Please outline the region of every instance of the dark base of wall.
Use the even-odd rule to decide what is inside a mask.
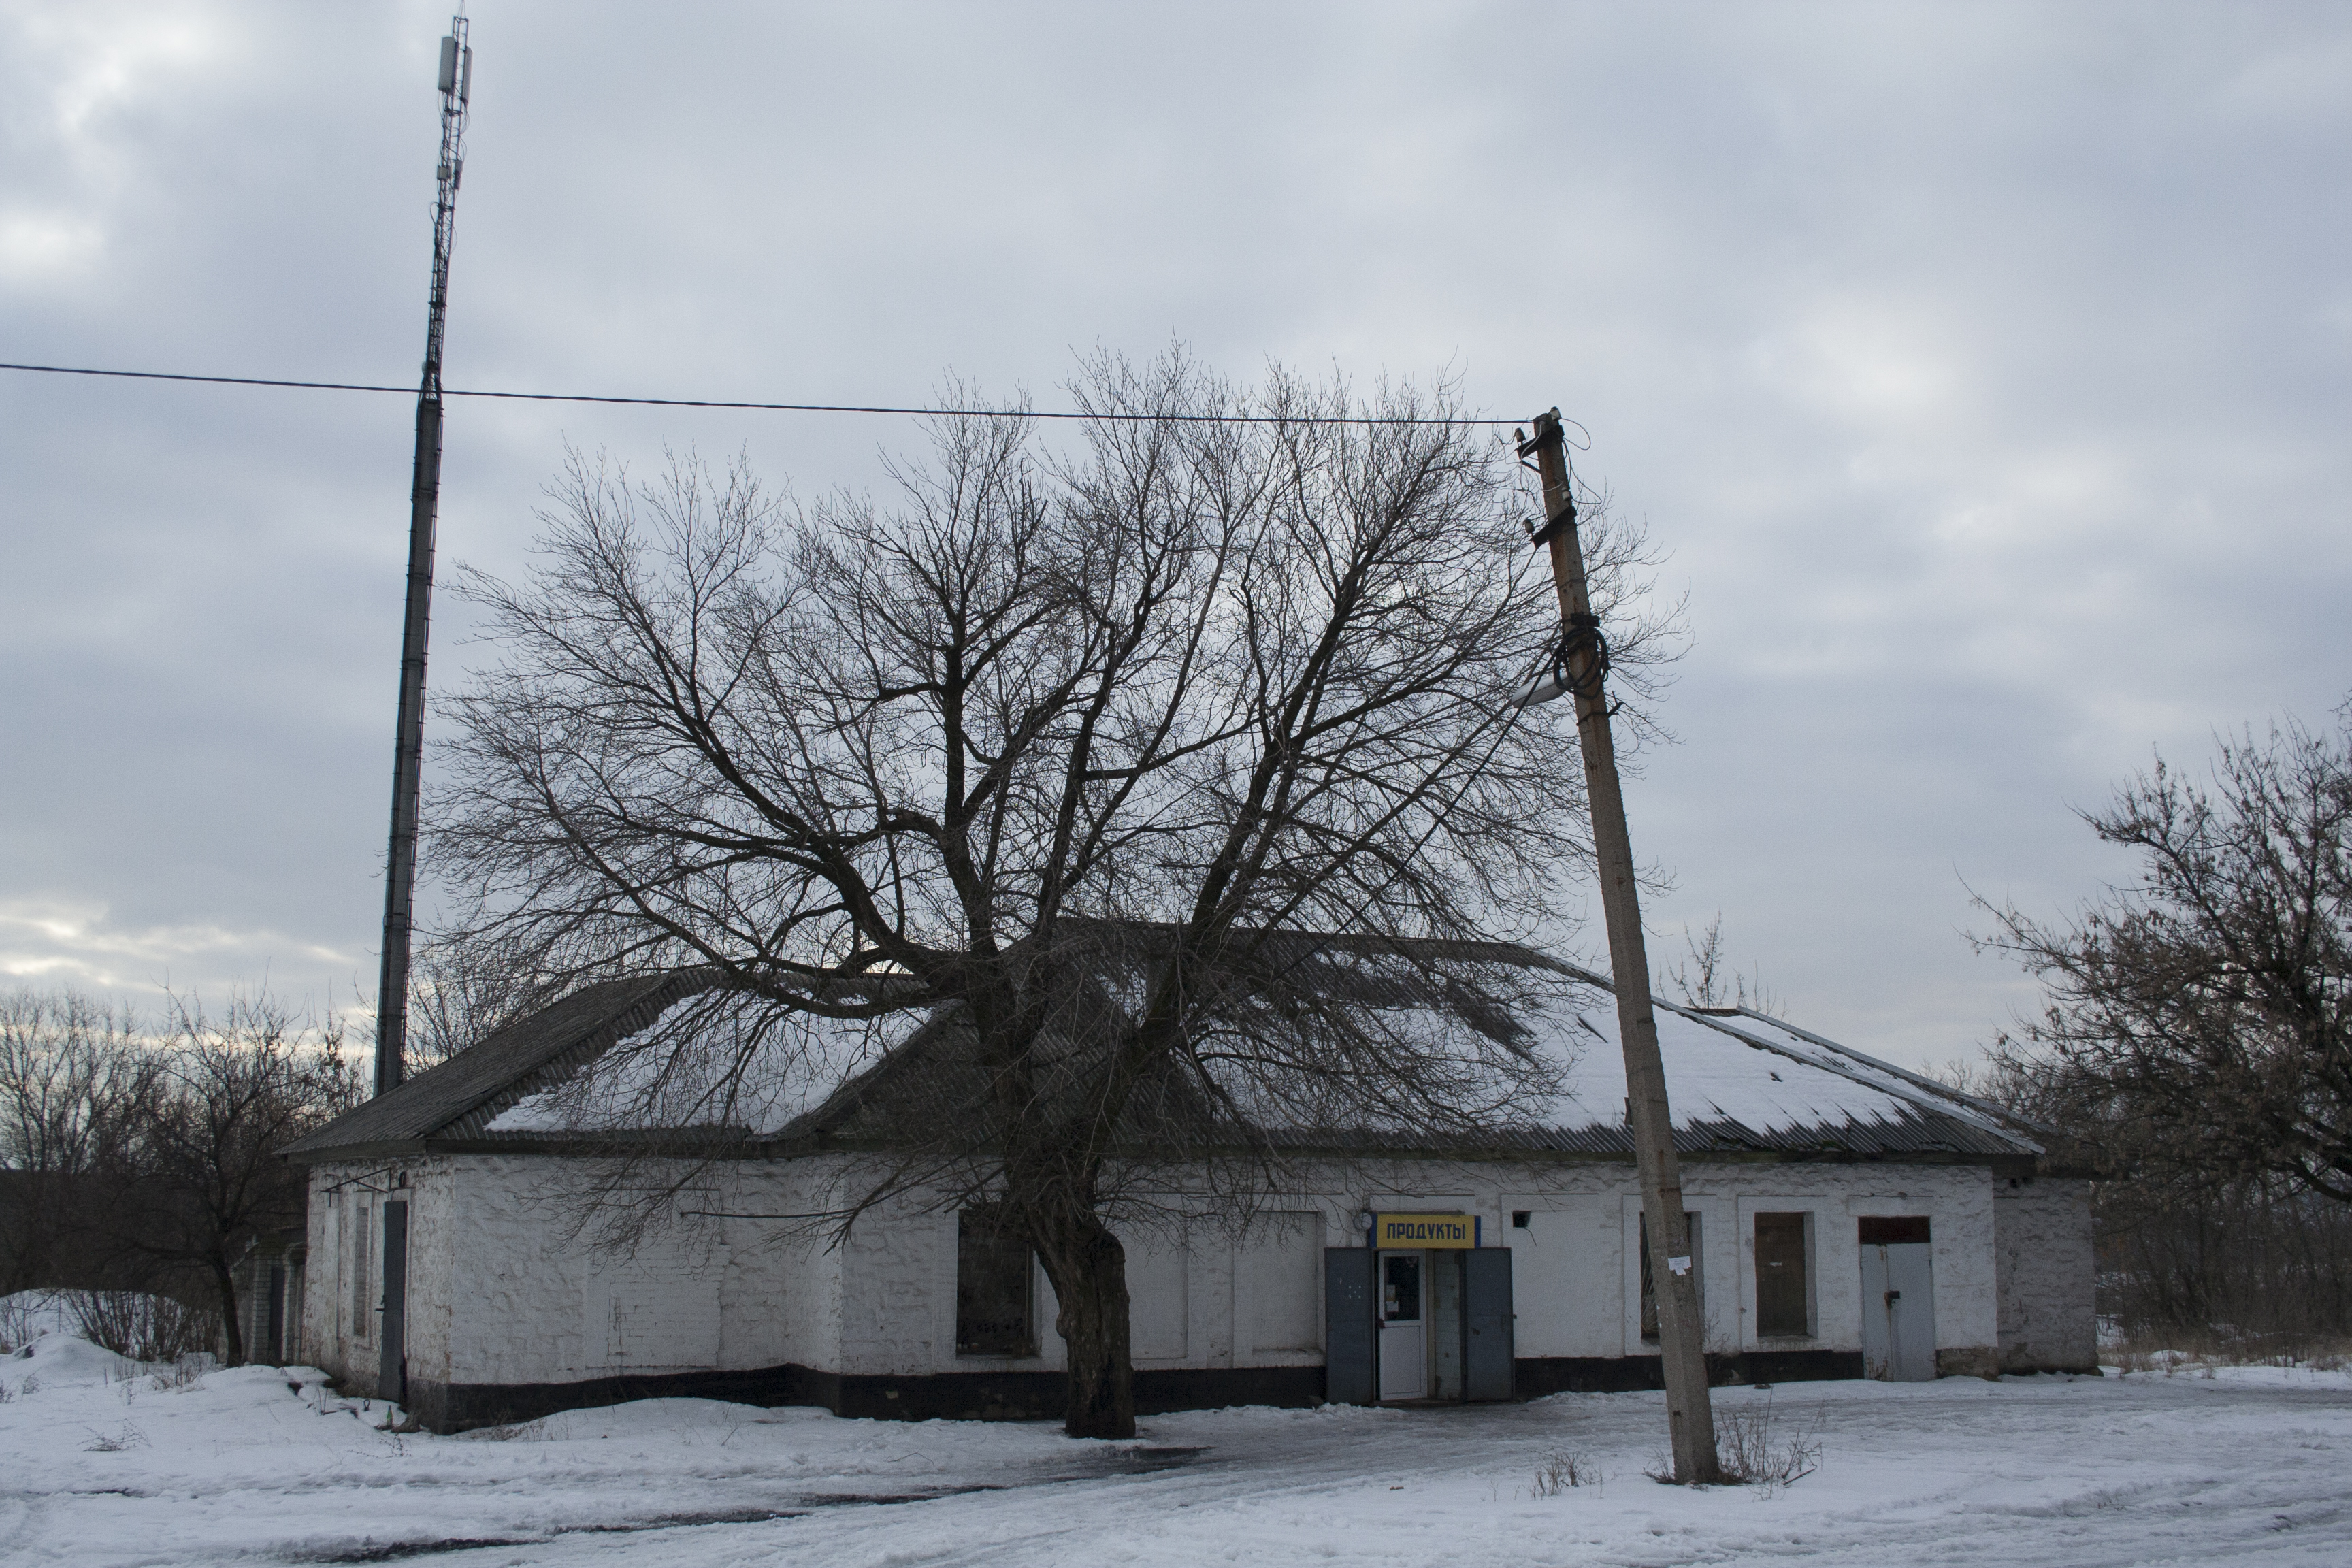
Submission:
[[[1664,1387],[1661,1357],[1654,1356],[1522,1358],[1514,1363],[1517,1396],[1533,1398],[1563,1392],[1597,1393],[1654,1390]],[[1706,1355],[1710,1384],[1717,1385],[1860,1379],[1865,1371],[1860,1352],[1811,1350]]]
[[[446,1384],[410,1379],[408,1409],[425,1426],[438,1433],[520,1423],[553,1413],[656,1397],[698,1397],[769,1406],[814,1405],[845,1416],[886,1419],[1055,1419],[1063,1414],[1067,1394],[1065,1374],[1047,1372],[964,1373],[908,1376],[847,1375],[788,1364],[745,1371],[706,1371],[531,1384]],[[1136,1406],[1140,1415],[1247,1405],[1302,1407],[1323,1403],[1326,1373],[1320,1365],[1264,1368],[1139,1370],[1135,1379]],[[1524,1399],[1567,1392],[1596,1393],[1651,1390],[1664,1386],[1659,1357],[1523,1358],[1514,1362],[1516,1397]],[[1860,1352],[1815,1350],[1708,1356],[1710,1383],[1727,1384],[1860,1379],[1864,1368]]]
[[[1066,1405],[1066,1378],[1058,1372],[968,1373],[905,1376],[846,1375],[789,1364],[746,1371],[709,1371],[529,1384],[445,1384],[411,1378],[407,1409],[427,1428],[440,1433],[520,1423],[563,1410],[596,1407],[645,1398],[693,1396],[762,1405],[817,1405],[845,1416],[887,1419],[1058,1419]],[[1135,1376],[1136,1409],[1142,1415],[1244,1405],[1302,1407],[1322,1403],[1325,1370],[1319,1365],[1265,1368],[1139,1370]]]

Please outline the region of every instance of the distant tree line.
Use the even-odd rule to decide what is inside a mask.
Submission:
[[[2303,1336],[2352,1333],[2352,700],[2333,734],[2290,722],[2222,742],[2202,783],[2162,762],[2124,784],[2107,808],[2082,815],[2099,838],[2134,852],[2140,873],[2059,921],[2045,922],[2002,905],[1980,947],[2011,954],[2044,983],[2042,1012],[1997,1044],[1982,1089],[2079,1139],[2104,1173],[2095,1196],[2102,1255],[2102,1310],[2131,1328]]]
[[[222,1351],[232,1364],[245,1360],[233,1269],[254,1241],[304,1218],[302,1177],[277,1152],[360,1098],[358,1065],[346,1057],[339,1027],[311,1028],[267,996],[236,998],[223,1014],[175,997],[153,1027],[142,1030],[131,1015],[71,991],[0,993],[0,1296],[30,1289],[153,1293],[215,1320]]]

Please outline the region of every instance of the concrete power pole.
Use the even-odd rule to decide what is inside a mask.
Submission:
[[[1703,1344],[1703,1325],[1651,988],[1636,881],[1606,699],[1607,652],[1590,600],[1559,410],[1538,416],[1533,438],[1522,439],[1518,452],[1537,458],[1546,517],[1532,542],[1549,550],[1563,624],[1561,653],[1553,672],[1530,686],[1523,703],[1572,694],[1585,772],[1628,1089],[1628,1116],[1635,1144],[1666,1389],[1675,1480],[1685,1485],[1721,1481]]]
[[[381,1096],[403,1081],[424,734],[426,660],[442,447],[442,362],[455,202],[462,174],[471,62],[467,20],[460,10],[441,45],[437,81],[443,102],[427,343],[418,399],[412,489],[412,512],[378,999],[373,1092]]]

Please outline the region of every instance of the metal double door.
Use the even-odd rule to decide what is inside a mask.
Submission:
[[[1430,1397],[1433,1349],[1448,1350],[1447,1363],[1458,1363],[1441,1393],[1448,1399],[1508,1400],[1514,1393],[1515,1330],[1511,1249],[1503,1247],[1454,1250],[1383,1252],[1366,1247],[1339,1247],[1325,1253],[1326,1397],[1335,1403],[1362,1404]],[[1452,1269],[1458,1283],[1455,1309],[1444,1314],[1433,1310],[1433,1268]],[[1451,1326],[1444,1346],[1433,1346],[1431,1336],[1441,1318]]]

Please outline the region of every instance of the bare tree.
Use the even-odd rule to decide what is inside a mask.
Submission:
[[[92,1189],[103,1173],[120,1169],[154,1080],[156,1064],[138,1047],[133,1021],[110,1005],[70,991],[49,994],[21,990],[0,996],[0,1296],[28,1289],[99,1284],[102,1258],[96,1247]]]
[[[1686,927],[1685,932],[1685,954],[1659,976],[1660,990],[1673,990],[1687,1005],[1697,1008],[1748,1007],[1770,1015],[1781,1011],[1780,998],[1761,980],[1760,966],[1743,975],[1733,966],[1725,952],[1721,931],[1722,917],[1718,910],[1702,935],[1696,935]]]
[[[2142,875],[2060,923],[2043,924],[2008,906],[1992,910],[1996,931],[1979,946],[2012,954],[2046,984],[2045,1011],[1995,1052],[2043,1116],[2062,1126],[2096,1128],[2116,1169],[2228,1182],[2279,1182],[2352,1204],[2352,743],[2290,723],[2221,744],[2209,787],[2187,781],[2163,762],[2122,786],[2110,808],[2083,816],[2100,838],[2137,853]]]
[[[1509,703],[1557,631],[1549,582],[1520,524],[1528,510],[1506,450],[1456,424],[1449,396],[1385,387],[1367,402],[1277,372],[1249,391],[1195,370],[1179,351],[1146,367],[1097,357],[1070,388],[1088,419],[1072,449],[1050,451],[1017,413],[939,422],[930,462],[894,467],[895,504],[839,496],[800,514],[772,504],[740,465],[720,480],[685,462],[650,487],[574,458],[531,578],[518,585],[468,574],[461,589],[488,614],[503,658],[456,702],[447,787],[435,804],[440,875],[483,893],[469,929],[543,955],[547,978],[695,969],[727,1004],[642,1039],[641,1103],[740,1121],[744,1063],[780,1042],[836,1082],[921,1017],[961,1032],[970,1083],[898,1101],[883,1161],[845,1211],[892,1190],[980,1200],[1034,1247],[1055,1289],[1069,1368],[1069,1432],[1117,1437],[1134,1430],[1124,1252],[1110,1224],[1160,1175],[1283,1110],[1320,1123],[1442,1137],[1512,1112],[1549,1082],[1501,1008],[1451,1010],[1489,1025],[1414,1034],[1364,1000],[1407,970],[1435,994],[1507,990],[1475,942],[1563,921],[1585,864],[1574,741]],[[1643,691],[1659,628],[1621,616],[1610,632],[1620,677]],[[1639,552],[1622,532],[1603,544],[1605,584]],[[1317,967],[1380,973],[1339,990],[1300,978]],[[1463,942],[1450,969],[1416,938]]]
[[[302,1178],[277,1152],[359,1099],[358,1066],[342,1055],[341,1029],[331,1025],[314,1041],[288,1011],[265,995],[236,998],[222,1016],[208,1015],[199,1003],[173,998],[163,1040],[152,1047],[156,1066],[120,1163],[108,1176],[104,1226],[121,1251],[197,1281],[212,1293],[226,1333],[226,1359],[234,1365],[245,1358],[232,1269],[244,1247],[262,1232],[298,1222],[303,1214]]]
[[[447,933],[420,945],[414,959],[405,1048],[415,1069],[439,1064],[553,999],[540,958],[495,939]]]

